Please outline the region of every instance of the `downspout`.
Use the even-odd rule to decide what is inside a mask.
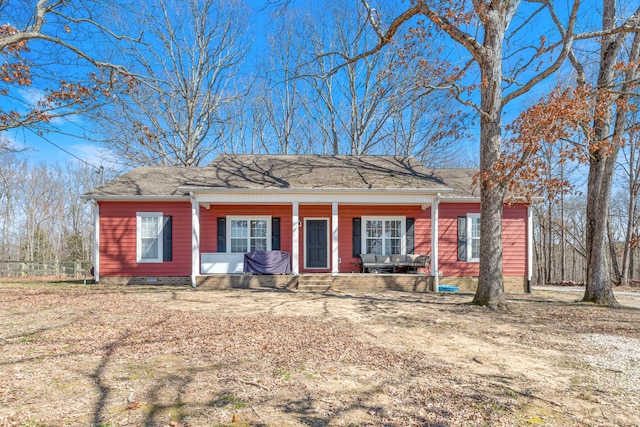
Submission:
[[[439,204],[441,193],[437,193],[433,201],[431,209],[431,274],[433,278],[433,291],[437,293],[439,284],[439,275],[440,275],[438,263],[438,233],[439,211]]]
[[[199,248],[200,237],[199,205],[192,191],[190,195],[192,206],[192,252],[191,256],[192,260],[191,273],[191,285],[194,289],[196,286],[196,279],[200,272],[200,246]]]
[[[338,224],[339,220],[338,215],[338,202],[332,202],[331,235],[331,246],[332,254],[331,258],[332,262],[332,276],[337,276],[339,272],[339,253]]]
[[[296,276],[299,275],[299,230],[300,226],[299,219],[299,202],[295,201],[292,204],[292,246],[291,267],[292,275]]]
[[[94,199],[92,199],[93,208],[94,208],[93,214],[94,224],[94,261],[93,270],[94,281],[96,284],[99,283],[99,278],[100,270],[99,266],[100,260],[100,219],[99,206],[98,202]]]
[[[533,224],[531,204],[527,205],[527,275],[526,292],[531,293],[532,291],[531,286],[533,266]]]

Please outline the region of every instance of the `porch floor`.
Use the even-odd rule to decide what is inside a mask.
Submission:
[[[229,274],[201,275],[196,278],[196,286],[201,289],[266,288],[288,289],[293,291],[306,292],[346,291],[369,292],[392,290],[412,292],[424,292],[433,291],[432,277],[424,274],[387,274],[355,273],[342,273],[335,276],[327,274],[273,275]]]

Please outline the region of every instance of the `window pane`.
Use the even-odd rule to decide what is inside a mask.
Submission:
[[[159,255],[158,254],[158,238],[141,238],[141,259],[157,259]]]
[[[231,238],[238,237],[248,237],[248,220],[231,220]]]
[[[402,236],[402,222],[400,221],[394,220],[392,221],[386,221],[385,224],[385,236],[396,238],[398,238]]]
[[[265,239],[252,239],[252,250],[258,250],[262,251],[267,250],[267,240]]]
[[[141,238],[157,238],[158,234],[158,230],[159,218],[157,217],[140,217],[141,223]]]
[[[472,219],[472,238],[476,239],[476,238],[480,239],[480,218],[475,217],[473,218]]]
[[[262,237],[266,238],[267,236],[267,221],[265,220],[252,220],[251,223],[251,237]]]
[[[366,252],[367,254],[371,254],[382,255],[382,243],[381,239],[367,239],[366,242]]]
[[[480,255],[480,240],[478,239],[473,239],[472,242],[472,250],[471,257],[474,259],[479,259]]]
[[[471,227],[472,225],[471,234],[471,258],[475,259],[479,259],[480,255],[480,218],[474,216],[471,220]]]
[[[367,220],[366,223],[366,237],[381,237],[383,233],[383,222],[378,220]]]
[[[231,241],[231,247],[230,249],[232,253],[244,253],[248,252],[247,239],[242,239],[232,238]]]
[[[401,240],[399,239],[389,239],[385,240],[385,254],[388,255],[392,255],[401,254]]]
[[[389,255],[400,254],[401,250],[402,222],[397,220],[386,220],[384,223],[384,233],[385,237],[384,244],[384,254]]]

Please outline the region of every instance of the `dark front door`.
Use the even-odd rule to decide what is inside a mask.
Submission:
[[[306,220],[306,268],[328,268],[328,244],[327,240],[328,222],[326,219],[321,219],[317,220]]]

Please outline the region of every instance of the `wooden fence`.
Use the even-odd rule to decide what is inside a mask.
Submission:
[[[83,278],[90,275],[90,270],[92,266],[92,261],[86,260],[76,260],[74,261],[55,261],[43,262],[21,261],[0,261],[0,277],[23,277],[46,276],[62,277]]]

